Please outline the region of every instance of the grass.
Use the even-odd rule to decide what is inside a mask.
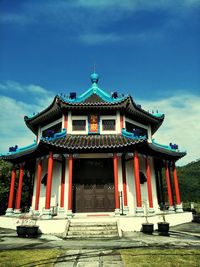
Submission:
[[[119,250],[120,253],[125,266],[128,267],[156,267],[160,266],[165,267],[200,267],[200,251],[197,249],[167,249],[157,248],[153,249],[145,248],[135,248],[133,249],[123,249]],[[3,267],[52,267],[56,261],[58,256],[61,256],[63,250],[53,249],[35,249],[33,250],[10,250],[0,251],[0,266]]]
[[[128,267],[133,267],[131,266],[138,267],[156,267],[160,266],[165,267],[199,267],[200,265],[200,251],[196,249],[159,249],[137,248],[135,249],[121,249],[120,252],[123,261],[125,266]]]
[[[62,252],[61,250],[55,249],[36,249],[32,250],[8,250],[0,251],[0,266],[3,267],[15,267],[20,266],[27,267],[34,266],[34,267],[38,266],[43,267],[43,266],[48,267],[52,267],[55,262],[57,258]]]

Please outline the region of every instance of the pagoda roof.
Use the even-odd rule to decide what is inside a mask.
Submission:
[[[38,129],[38,125],[44,125],[53,120],[54,119],[59,118],[64,111],[72,110],[84,110],[101,111],[103,110],[108,111],[115,110],[120,110],[124,113],[128,113],[130,117],[131,116],[135,116],[140,121],[142,121],[147,124],[151,123],[153,133],[159,128],[162,123],[164,119],[164,114],[157,113],[153,114],[150,113],[141,108],[141,106],[135,103],[130,95],[125,95],[116,93],[109,94],[97,86],[98,80],[98,76],[95,72],[91,76],[92,86],[82,94],[77,97],[72,97],[61,94],[55,96],[51,104],[45,109],[39,113],[24,117],[27,126],[36,134]]]
[[[0,155],[0,158],[9,161],[13,163],[18,163],[47,155],[51,151],[56,154],[96,153],[115,153],[113,152],[125,153],[134,152],[135,148],[139,153],[146,155],[152,156],[168,160],[175,161],[186,155],[186,152],[166,146],[161,145],[154,142],[149,143],[145,136],[141,137],[137,137],[130,133],[123,130],[121,134],[95,135],[66,135],[66,132],[64,131],[56,135],[56,137],[50,138],[42,138],[38,144],[34,144],[17,150],[9,153]]]

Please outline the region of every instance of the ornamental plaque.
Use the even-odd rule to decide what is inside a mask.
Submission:
[[[89,115],[89,132],[92,133],[97,133],[99,132],[98,125],[98,115],[91,114],[93,115]]]

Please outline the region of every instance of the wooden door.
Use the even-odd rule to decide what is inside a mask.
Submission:
[[[73,166],[73,212],[97,212],[114,211],[114,185],[113,168],[113,164],[112,159],[75,159]]]

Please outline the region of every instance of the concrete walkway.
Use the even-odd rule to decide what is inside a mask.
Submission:
[[[70,239],[64,240],[59,237],[51,235],[43,235],[37,239],[19,238],[14,230],[0,229],[0,250],[19,249],[35,249],[50,248],[61,249],[66,252],[64,254],[57,258],[56,267],[69,266],[86,266],[91,267],[102,266],[123,266],[120,255],[118,254],[117,249],[130,248],[150,247],[179,248],[200,248],[200,224],[196,223],[188,223],[170,228],[170,237],[161,236],[155,231],[153,235],[146,235],[140,232],[132,232],[125,238],[97,240],[93,239],[87,240],[74,240]]]
[[[119,253],[113,250],[100,250],[102,249],[94,250],[89,250],[83,249],[81,250],[68,250],[63,256],[59,257],[55,265],[53,266],[58,267],[65,267],[63,266],[73,267],[77,266],[79,267],[83,266],[92,267],[111,267],[109,266],[124,267],[121,257]]]

